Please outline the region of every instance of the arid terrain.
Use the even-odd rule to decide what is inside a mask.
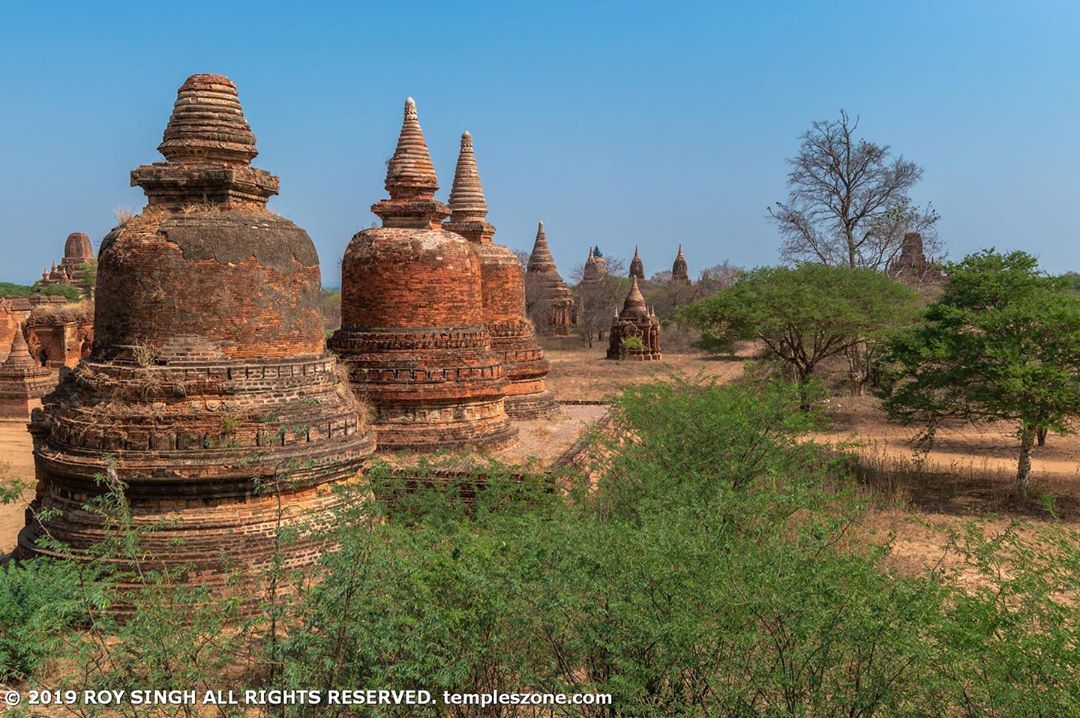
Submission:
[[[1050,435],[1046,446],[1034,450],[1031,497],[1019,501],[1011,492],[1015,468],[1016,441],[1009,426],[949,425],[940,430],[931,451],[917,458],[909,441],[916,429],[888,423],[876,398],[836,396],[825,404],[828,428],[815,438],[845,444],[863,456],[868,490],[876,507],[865,530],[882,539],[891,534],[893,542],[892,562],[899,570],[915,571],[950,560],[946,554],[950,532],[959,530],[970,517],[991,517],[990,529],[1004,529],[1014,519],[1025,519],[1035,525],[1054,521],[1080,526],[1080,436]],[[668,353],[662,362],[613,362],[603,360],[603,348],[598,345],[591,349],[547,347],[552,366],[548,384],[562,401],[600,401],[610,397],[624,387],[656,379],[673,378],[726,381],[740,378],[749,347],[736,358],[710,356],[700,352]],[[0,422],[0,458],[7,476],[32,484],[33,470],[30,439],[22,422]],[[23,506],[12,503],[0,507],[0,551],[10,551],[23,521]]]

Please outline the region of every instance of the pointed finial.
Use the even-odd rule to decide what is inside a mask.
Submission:
[[[434,166],[420,125],[415,101],[410,97],[405,100],[403,121],[394,155],[388,164],[385,186],[392,199],[432,199],[438,187]]]
[[[460,149],[452,188],[449,201],[453,222],[483,221],[486,217],[488,209],[478,171],[471,134],[466,131],[461,136]]]

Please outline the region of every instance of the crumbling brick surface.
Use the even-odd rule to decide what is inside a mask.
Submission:
[[[64,552],[79,556],[109,533],[103,518],[81,507],[104,491],[98,477],[113,472],[122,483],[137,528],[155,527],[141,539],[149,564],[188,570],[189,580],[220,586],[231,569],[258,570],[280,549],[288,567],[313,563],[321,548],[308,529],[327,522],[338,499],[330,489],[355,479],[374,450],[374,433],[337,360],[326,353],[320,315],[320,271],[314,248],[305,231],[265,210],[265,200],[276,191],[276,178],[246,165],[256,153],[231,81],[218,75],[196,75],[181,87],[162,149],[168,162],[136,169],[132,177],[148,194],[147,210],[111,232],[100,249],[93,350],[45,400],[31,421],[39,489],[18,544],[20,555],[50,553],[36,542],[45,533],[67,545]],[[299,540],[279,544],[280,532],[296,529]],[[216,110],[200,111],[200,103],[210,103]]]

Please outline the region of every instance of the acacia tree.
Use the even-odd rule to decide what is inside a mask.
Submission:
[[[917,313],[917,296],[908,289],[878,272],[817,264],[804,264],[797,267],[759,268],[743,275],[731,286],[679,312],[680,319],[702,331],[704,339],[729,348],[735,340],[758,340],[764,343],[771,355],[786,364],[800,387],[803,410],[809,409],[809,383],[820,363],[860,342],[873,344],[887,332],[912,321]]]
[[[900,156],[892,158],[889,147],[855,137],[859,122],[841,110],[839,120],[817,121],[803,134],[798,154],[789,160],[790,169],[787,180],[789,193],[787,201],[776,203],[769,211],[783,238],[781,256],[786,262],[806,261],[883,270],[900,251],[904,235],[911,232],[921,232],[927,252],[932,254],[939,248],[933,232],[938,216],[931,206],[920,209],[912,203],[908,193],[921,177],[922,168]]]
[[[928,308],[924,324],[892,338],[882,359],[882,396],[889,416],[903,423],[920,423],[925,426],[921,439],[931,443],[936,427],[944,418],[955,417],[977,423],[1013,421],[1019,444],[1016,487],[1023,494],[1029,487],[1032,447],[1046,429],[1066,434],[1080,411],[1080,298],[1070,290],[1068,279],[1040,273],[1035,258],[1023,252],[1001,254],[991,249],[974,254],[946,267],[947,281],[942,298]]]

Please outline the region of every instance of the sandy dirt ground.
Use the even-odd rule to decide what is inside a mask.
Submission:
[[[1080,435],[1049,435],[1045,446],[1033,449],[1031,488],[1027,497],[1019,497],[1014,490],[1018,444],[1012,425],[998,424],[975,426],[963,422],[941,427],[930,450],[917,459],[910,441],[918,429],[888,423],[878,400],[871,397],[836,397],[826,405],[830,425],[816,439],[847,444],[862,457],[868,491],[876,508],[865,516],[862,528],[871,540],[892,541],[888,564],[901,573],[915,575],[931,570],[955,572],[962,583],[975,585],[977,579],[953,546],[953,540],[975,520],[986,537],[1013,530],[1026,539],[1037,541],[1048,530],[1080,531]]]
[[[0,504],[0,555],[8,553],[15,545],[18,532],[23,527],[25,502],[32,496],[33,479],[34,475],[31,438],[26,429],[26,422],[0,420],[0,482],[6,485],[13,480],[20,480],[26,483],[28,487],[23,496],[24,500],[6,504]]]
[[[638,362],[630,361],[609,361],[605,359],[606,346],[595,344],[593,348],[561,349],[545,348],[546,355],[551,363],[551,370],[546,383],[559,400],[605,400],[627,386],[670,377],[714,379],[721,382],[730,381],[743,375],[742,355],[735,358],[710,356],[700,352],[665,354],[661,361]]]

